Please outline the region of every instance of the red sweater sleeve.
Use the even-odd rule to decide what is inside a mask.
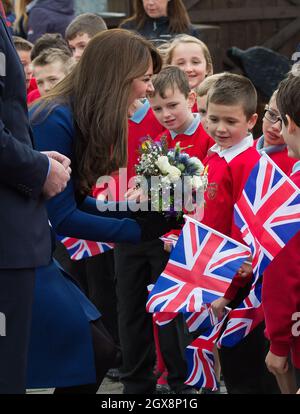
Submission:
[[[271,343],[270,349],[275,355],[282,356],[288,356],[292,345],[298,349],[297,353],[299,356],[300,350],[300,337],[293,336],[292,326],[295,322],[291,319],[293,314],[300,311],[300,256],[299,252],[300,240],[300,232],[295,235],[275,258],[267,268],[264,274],[262,298],[266,324],[266,331]]]
[[[230,301],[234,300],[239,290],[239,289],[244,287],[251,281],[252,275],[251,273],[248,277],[243,277],[237,274],[236,274],[232,280],[230,285],[224,295],[224,298],[230,300]]]

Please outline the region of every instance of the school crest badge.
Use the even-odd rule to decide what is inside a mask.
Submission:
[[[217,183],[208,183],[207,190],[206,189],[208,199],[211,200],[215,199],[217,195],[218,185]]]

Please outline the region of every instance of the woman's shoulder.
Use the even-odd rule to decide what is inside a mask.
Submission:
[[[32,126],[35,144],[37,149],[46,151],[47,150],[55,150],[64,154],[70,157],[72,152],[72,144],[74,136],[73,116],[70,108],[66,105],[57,105],[50,110],[47,107],[41,111],[38,115],[33,118]]]
[[[56,104],[46,105],[43,109],[39,109],[41,103],[36,103],[38,104],[32,106],[29,111],[29,115],[34,127],[34,125],[56,122],[61,123],[65,123],[65,124],[73,127],[73,114],[70,106],[66,104]]]

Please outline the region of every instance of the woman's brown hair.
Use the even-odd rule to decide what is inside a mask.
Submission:
[[[16,18],[14,24],[14,30],[18,32],[20,29],[20,25],[22,21],[22,23],[24,28],[27,29],[28,17],[26,10],[27,5],[33,0],[15,0],[15,6],[14,6]]]
[[[80,60],[72,72],[41,99],[41,104],[34,110],[33,121],[38,122],[39,116],[43,111],[43,120],[46,109],[46,116],[59,104],[69,104],[72,108],[77,135],[74,141],[74,150],[73,169],[75,173],[77,188],[82,194],[88,194],[100,176],[109,174],[121,167],[126,166],[127,160],[127,133],[129,98],[133,80],[144,75],[152,60],[154,73],[159,73],[162,64],[160,56],[156,49],[151,43],[135,33],[121,29],[113,29],[98,34],[88,44]]]
[[[174,34],[185,33],[189,31],[191,24],[187,11],[182,1],[183,0],[169,0],[167,7],[167,15],[169,19],[169,31]],[[137,30],[143,27],[147,18],[147,15],[144,9],[143,2],[142,0],[135,0],[134,5],[134,15],[121,23],[121,24],[126,23],[130,21],[135,21],[137,25]]]

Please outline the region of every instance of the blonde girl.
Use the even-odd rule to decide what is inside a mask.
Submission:
[[[193,89],[200,85],[201,82],[208,76],[213,75],[213,67],[211,55],[208,48],[205,43],[195,37],[188,35],[180,35],[174,39],[169,48],[166,60],[166,64],[178,66],[180,68],[187,74],[189,81],[190,88]]]

